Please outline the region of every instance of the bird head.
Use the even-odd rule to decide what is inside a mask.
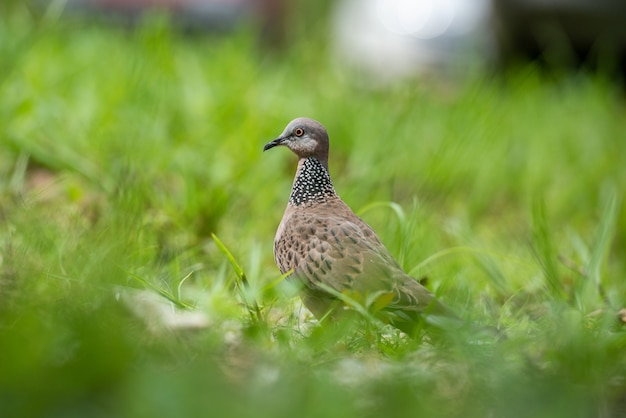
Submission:
[[[327,132],[323,125],[314,120],[306,118],[297,118],[290,122],[279,137],[265,145],[263,151],[270,149],[277,146],[286,146],[301,159],[305,158],[314,157],[327,167],[329,144],[329,140]]]

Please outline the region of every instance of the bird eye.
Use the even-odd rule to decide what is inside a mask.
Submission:
[[[300,128],[296,128],[294,131],[295,136],[300,137],[304,135],[304,129]]]

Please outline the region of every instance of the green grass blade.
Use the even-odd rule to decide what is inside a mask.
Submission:
[[[394,202],[388,201],[384,201],[380,202],[374,202],[363,207],[359,212],[359,216],[360,216],[369,211],[376,208],[383,207],[391,209],[395,214],[398,219],[399,225],[404,225],[406,221],[406,215],[404,211],[400,205]]]
[[[380,325],[382,328],[382,322],[375,318],[363,305],[346,294],[338,291],[327,285],[323,283],[318,283],[318,286],[323,290],[327,292],[343,302],[346,305],[353,309],[365,318],[371,323]]]
[[[369,211],[377,208],[381,208],[391,209],[397,219],[397,238],[400,244],[396,258],[399,264],[403,266],[407,248],[410,225],[405,212],[400,204],[390,201],[380,201],[378,202],[374,202],[363,207],[359,212],[359,216],[360,216]]]
[[[243,269],[232,254],[228,249],[215,234],[211,234],[214,241],[218,247],[227,258],[234,270],[236,274],[235,286],[246,308],[251,315],[253,319],[260,321],[262,318],[262,314],[258,304],[254,298],[249,302],[244,289],[249,288],[249,284],[247,278]]]
[[[618,211],[621,201],[614,190],[609,197],[603,212],[601,221],[597,232],[597,236],[595,244],[591,250],[591,254],[586,269],[590,279],[595,285],[601,297],[606,300],[606,295],[602,283],[602,270],[608,256],[613,239],[615,235]]]
[[[161,296],[168,300],[176,306],[181,309],[193,309],[193,306],[189,304],[184,302],[177,298],[171,293],[165,289],[164,289],[153,284],[149,281],[138,275],[129,271],[125,271],[128,275],[140,283],[147,288],[151,289],[157,293]]]
[[[554,249],[546,215],[545,203],[541,200],[537,200],[533,207],[533,224],[531,248],[532,252],[542,271],[546,282],[546,286],[553,297],[560,299],[565,296],[563,287],[561,283],[558,268],[558,260],[556,251]]]
[[[292,269],[281,275],[276,279],[272,281],[263,287],[263,291],[266,292],[272,289],[284,280],[293,273],[293,269]]]
[[[243,269],[238,263],[232,254],[228,249],[215,234],[211,234],[214,241],[218,247],[227,258],[234,270],[238,279],[237,284],[243,286],[247,286],[248,284],[247,278]]]

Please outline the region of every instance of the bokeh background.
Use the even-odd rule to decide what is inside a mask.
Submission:
[[[626,116],[624,102],[626,11],[622,1],[447,0],[443,1],[117,0],[12,1],[0,4],[0,417],[310,416],[619,417],[626,414],[626,209]],[[361,320],[319,325],[301,305],[292,286],[280,276],[271,256],[273,236],[287,201],[296,161],[287,150],[261,151],[295,116],[313,117],[327,126],[331,140],[330,170],[339,195],[374,228],[403,267],[469,321],[499,329],[502,337],[485,341],[463,334],[445,343],[431,340],[427,333],[415,341],[386,326]]]

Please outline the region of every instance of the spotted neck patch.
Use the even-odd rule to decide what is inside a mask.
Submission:
[[[312,202],[322,202],[325,198],[336,195],[334,188],[331,181],[330,176],[326,168],[315,158],[309,156],[302,164],[295,178],[289,201],[290,204],[297,206]]]

